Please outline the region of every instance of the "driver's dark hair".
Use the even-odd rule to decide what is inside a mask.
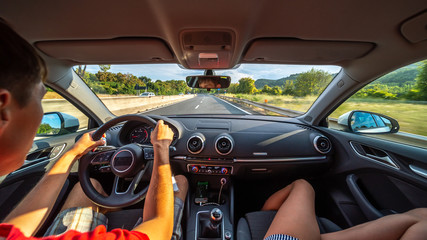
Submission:
[[[35,85],[41,80],[44,81],[47,74],[45,62],[42,59],[31,45],[14,31],[4,19],[0,18],[0,88],[10,91],[12,96],[18,103],[21,108],[27,105]]]

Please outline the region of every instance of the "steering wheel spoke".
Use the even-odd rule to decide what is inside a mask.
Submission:
[[[144,156],[145,161],[155,160],[154,159],[154,150],[152,146],[143,146],[142,148]]]
[[[151,174],[151,164],[154,157],[153,147],[149,145],[140,145],[133,143],[116,148],[111,146],[99,147],[98,151],[89,153],[82,157],[79,162],[79,177],[82,188],[85,193],[92,201],[101,206],[109,208],[125,207],[136,203],[142,200],[145,196],[148,190],[148,185],[143,187],[139,187],[140,181],[144,182],[148,181]],[[112,190],[109,196],[102,196],[95,190],[90,180],[90,172],[94,169],[103,172],[110,172],[115,175]],[[117,124],[126,121],[137,121],[145,123],[154,128],[156,125],[156,121],[144,115],[124,115],[111,120],[103,125],[96,131],[92,135],[93,140],[98,140],[108,129]],[[125,183],[126,179],[131,179],[130,182]]]
[[[90,165],[94,166],[101,165],[110,165],[110,162],[112,157],[116,150],[116,148],[112,149],[110,147],[110,149],[91,153],[91,156]]]
[[[108,198],[113,199],[121,198],[123,197],[134,198],[139,195],[135,192],[147,168],[145,168],[139,172],[133,178],[127,187],[125,191],[122,191],[121,187],[120,186],[120,181],[127,181],[122,178],[115,176],[113,185],[112,190]]]

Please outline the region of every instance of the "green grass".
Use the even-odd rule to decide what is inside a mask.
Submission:
[[[420,135],[427,136],[427,124],[425,124],[427,117],[427,104],[418,104],[413,102],[409,102],[394,100],[377,100],[367,99],[367,101],[363,101],[363,99],[350,99],[343,104],[332,113],[329,117],[337,118],[341,115],[349,111],[354,110],[362,110],[380,113],[393,118],[399,122],[400,127],[400,131],[405,132],[412,133]]]
[[[285,95],[274,96],[274,95],[259,94],[255,95],[243,94],[225,94],[229,96],[246,99],[257,102],[264,103],[266,99],[268,104],[284,108],[289,109],[305,112],[311,107],[312,103],[316,100],[317,96],[300,97],[296,97]]]
[[[364,99],[356,99],[350,98],[329,116],[333,118],[336,118],[345,113],[352,110],[362,110],[374,112],[386,115],[395,119],[399,122],[400,127],[400,131],[426,136],[427,136],[427,104],[423,102],[418,103],[413,101],[393,100],[387,100],[370,98]],[[290,96],[253,95],[243,94],[227,94],[227,96],[241,97],[242,98],[258,102],[263,103],[265,99],[272,105],[294,110],[305,112],[308,110],[317,97],[315,96],[310,96],[302,98],[297,98]]]

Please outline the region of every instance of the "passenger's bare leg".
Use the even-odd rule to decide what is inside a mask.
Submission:
[[[341,239],[345,240],[360,239],[390,240],[399,239],[424,239],[427,234],[427,208],[419,208],[421,209],[416,209],[400,214],[396,214],[390,215],[362,224],[338,232],[323,234],[320,237],[325,240],[332,239]]]
[[[63,206],[62,207],[61,211],[69,208],[78,207],[89,207],[93,209],[94,211],[103,213],[107,212],[107,209],[100,207],[95,204],[86,196],[81,187],[80,183],[77,183],[73,188],[69,194]],[[90,179],[92,184],[97,191],[103,196],[107,196],[107,195],[104,191],[101,185],[98,181],[94,179]]]
[[[297,180],[285,188],[278,192],[278,194],[271,199],[267,200],[266,204],[270,205],[270,201],[272,210],[281,199],[283,201],[266,234],[265,237],[275,234],[285,234],[297,238],[307,240],[316,239],[320,239],[320,233],[315,215],[314,202],[315,194],[313,189],[309,183],[304,180]],[[270,209],[269,205],[265,209]]]
[[[293,187],[293,184],[289,184],[289,185],[276,192],[269,197],[265,202],[261,210],[262,211],[276,210],[277,211],[286,200],[289,195],[290,192],[292,187]]]

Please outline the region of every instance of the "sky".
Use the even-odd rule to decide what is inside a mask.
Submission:
[[[323,70],[330,73],[338,73],[341,68],[337,66],[319,66],[297,65],[254,64],[253,64],[242,64],[239,68],[235,69],[216,71],[216,75],[226,75],[231,77],[233,83],[237,83],[240,78],[246,77],[250,77],[256,80],[261,78],[268,79],[274,79],[274,80],[286,77],[292,74],[308,71],[312,68]],[[121,72],[122,73],[130,73],[136,76],[145,76],[152,79],[153,81],[160,80],[164,81],[167,80],[184,80],[186,76],[193,75],[203,75],[203,70],[194,70],[182,69],[176,64],[136,64],[134,65],[112,65],[109,71],[115,73]],[[86,71],[93,73],[99,72],[99,65],[88,65]]]

